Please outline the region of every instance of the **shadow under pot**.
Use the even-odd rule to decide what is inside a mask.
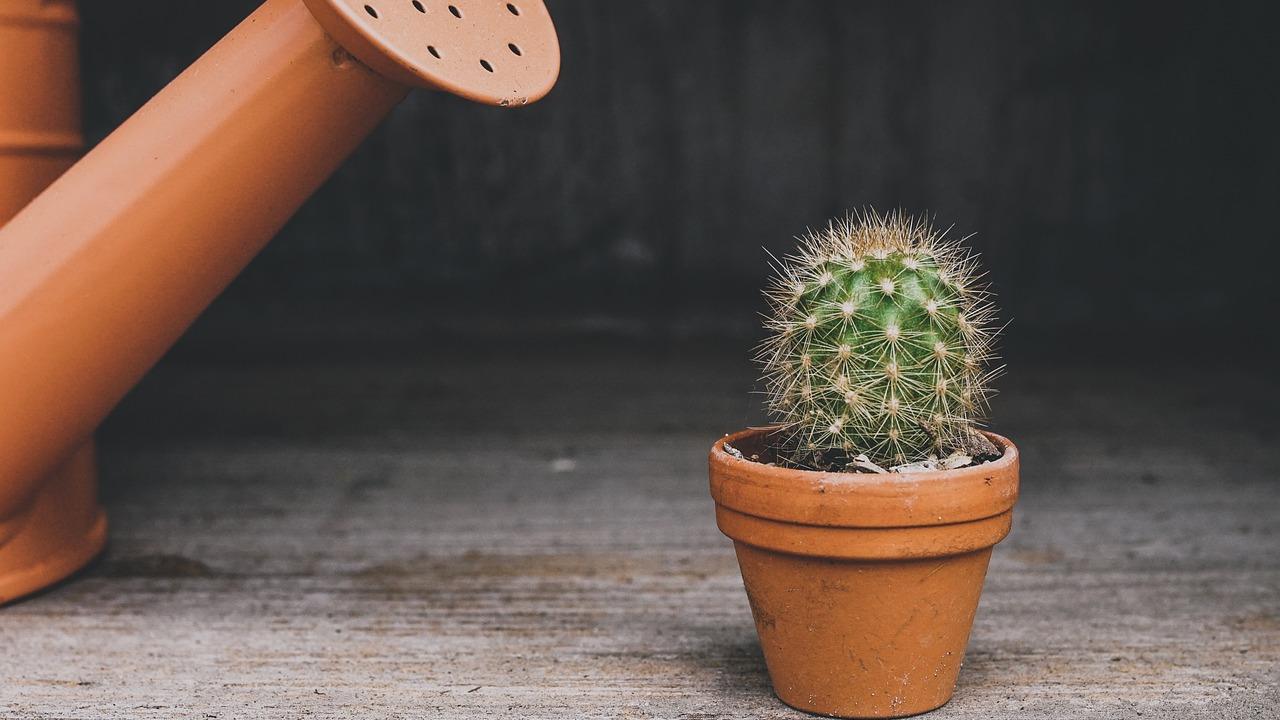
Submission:
[[[902,717],[927,712],[944,704],[952,697],[993,547],[1008,534],[1019,485],[1019,452],[1009,439],[987,433],[1003,454],[995,461],[953,470],[905,474],[831,473],[770,466],[770,429],[752,429],[722,438],[710,452],[710,486],[720,530],[733,540],[743,580],[774,690],[783,702],[803,711],[848,718]]]

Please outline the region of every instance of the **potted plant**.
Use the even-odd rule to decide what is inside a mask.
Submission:
[[[902,717],[938,708],[952,696],[993,546],[1007,535],[1018,490],[1018,450],[1008,439],[978,430],[990,393],[994,309],[971,252],[934,230],[925,219],[867,211],[805,236],[797,253],[780,262],[766,294],[771,307],[759,356],[767,384],[768,408],[777,425],[738,432],[717,441],[710,452],[710,483],[720,530],[732,539],[773,687],[782,701],[801,710],[841,717]]]

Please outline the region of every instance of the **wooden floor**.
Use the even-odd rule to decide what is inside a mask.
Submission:
[[[18,718],[327,718],[374,717],[666,718],[805,717],[782,706],[771,694],[730,545],[715,529],[705,478],[705,452],[716,435],[759,420],[742,347],[646,349],[640,345],[541,348],[495,344],[453,349],[223,351],[235,364],[188,353],[161,366],[111,419],[103,434],[104,496],[112,524],[108,554],[77,579],[0,611],[0,716]],[[1019,442],[1024,456],[1023,493],[1013,533],[995,553],[957,694],[936,718],[1274,718],[1280,716],[1280,461],[1274,414],[1280,395],[1274,380],[1220,367],[1139,371],[1017,367],[1002,387],[994,427]]]

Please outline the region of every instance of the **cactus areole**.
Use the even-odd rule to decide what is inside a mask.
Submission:
[[[877,465],[896,466],[967,448],[986,409],[991,380],[999,371],[990,369],[995,314],[973,253],[936,231],[926,219],[867,211],[830,223],[826,229],[803,236],[798,252],[781,260],[765,294],[772,309],[764,325],[769,334],[758,352],[767,385],[769,411],[784,431],[775,450],[778,462],[800,468],[849,469],[853,458],[862,455]]]

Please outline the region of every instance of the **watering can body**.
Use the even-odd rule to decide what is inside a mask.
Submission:
[[[415,85],[442,89],[495,105],[520,105],[545,95],[558,74],[559,58],[553,27],[540,0],[523,0],[464,10],[438,2],[393,4],[388,0],[268,0],[0,229],[0,440],[0,573],[6,546],[19,536],[48,481],[90,437],[99,423],[331,173]],[[0,602],[17,596],[0,586]],[[508,50],[506,66],[494,59]]]
[[[0,0],[0,46],[7,51],[0,59],[0,225],[4,224],[76,161],[82,151],[77,10],[72,0]],[[101,550],[106,541],[106,518],[97,500],[97,477],[92,440],[82,443],[60,466],[35,481],[35,488],[24,504],[0,516],[0,603],[54,583],[83,566]]]

